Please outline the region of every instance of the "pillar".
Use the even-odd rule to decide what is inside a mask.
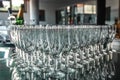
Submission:
[[[106,0],[97,0],[97,25],[105,25],[105,19],[106,15],[105,17],[106,13]]]
[[[38,25],[39,23],[39,0],[30,0],[30,24],[33,25]]]
[[[118,4],[119,6],[118,11],[119,21],[120,19],[120,0],[119,0]]]

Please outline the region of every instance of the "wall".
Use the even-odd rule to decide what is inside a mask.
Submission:
[[[72,0],[70,1],[71,0],[67,1],[64,1],[64,2],[57,0],[59,1],[53,2],[39,2],[39,9],[41,9],[45,10],[45,21],[41,21],[40,24],[55,24],[56,23],[55,19],[56,21],[55,14],[56,10],[62,7],[64,7],[68,5],[71,5],[77,2]]]
[[[7,20],[7,19],[9,15],[7,12],[0,12],[0,20]]]
[[[73,4],[78,2],[79,1],[75,1],[71,0],[72,1],[66,1],[62,2],[64,1],[58,1],[52,2],[48,1],[50,2],[40,1],[39,4],[39,9],[41,9],[45,10],[45,21],[40,21],[40,24],[55,24],[56,20],[55,22],[55,12],[58,8],[65,7],[65,6]],[[29,24],[30,20],[30,16],[29,12],[30,14],[29,7],[30,9],[29,1],[27,1],[27,11],[28,12],[24,13],[25,23],[28,24]],[[7,20],[8,15],[7,11],[6,13],[1,12],[3,13],[0,13],[1,16],[0,19],[5,20]]]
[[[55,24],[55,12],[57,5],[54,3],[50,3],[40,2],[39,5],[39,9],[41,9],[45,10],[45,21],[39,22],[42,24]],[[30,11],[29,10],[30,6],[28,1],[27,3],[27,12],[24,13],[24,17],[26,25],[27,24],[29,24],[30,20]],[[0,12],[0,20],[7,20],[7,19],[9,15],[7,12]],[[17,12],[13,13],[16,14],[17,14]]]
[[[57,3],[53,2],[48,2],[50,3],[46,2],[39,2],[39,9],[44,9],[45,11],[45,21],[39,23],[44,24],[55,24],[55,12],[58,8],[65,7],[65,6],[74,4],[79,2],[79,3],[83,1],[81,0],[74,0],[76,1],[70,0],[72,1],[67,1],[63,3],[64,2],[55,2]],[[111,20],[110,21],[106,21],[106,24],[113,24],[114,22],[115,17],[118,17],[118,1],[120,0],[106,0],[106,7],[111,6]],[[24,14],[25,20],[28,25],[29,23],[29,19],[30,21],[29,16],[29,2],[27,2],[27,13]],[[4,12],[0,12],[0,20],[7,20],[8,15],[7,11],[6,13]],[[91,3],[92,0],[90,2],[90,0],[87,2],[84,0],[85,3]]]
[[[45,3],[41,2],[43,3],[40,2],[39,7],[39,9],[45,10],[45,21],[41,21],[40,24],[55,24],[55,13],[56,5],[55,7],[54,3]]]
[[[62,3],[57,4],[53,2],[47,3],[49,2],[39,2],[39,9],[44,10],[45,10],[45,21],[40,21],[40,24],[44,24],[42,25],[47,24],[55,24],[56,20],[55,22],[55,12],[57,7],[61,7],[60,6]],[[24,17],[25,15],[25,19],[26,23],[28,23],[29,25],[30,16],[29,12],[30,14],[29,7],[30,9],[29,5],[30,7],[29,2],[27,2],[27,13],[25,13]]]
[[[0,25],[2,25],[7,24],[5,25],[9,24],[8,21],[5,21],[9,19],[8,18],[9,14],[5,12],[0,12]],[[6,24],[6,22],[7,22],[7,23]]]
[[[114,24],[114,19],[117,17],[118,18],[119,5],[119,0],[106,0],[106,7],[111,7],[111,14],[110,12],[111,17],[110,15],[111,20],[110,21],[106,21],[106,24]]]
[[[62,7],[66,7],[66,6],[78,3],[82,3],[80,2],[87,4],[96,4],[96,0],[91,0],[87,1],[83,0],[85,1],[81,0],[76,0],[72,1],[74,0],[69,1],[71,0],[62,2],[55,3],[51,2],[51,3],[44,2],[40,2],[40,9],[43,9],[43,7],[46,11],[46,21],[44,22],[40,22],[43,24],[55,24],[55,10],[56,10]],[[106,24],[114,24],[114,20],[117,16],[118,18],[118,10],[119,2],[118,4],[119,0],[106,0],[106,7],[110,7],[109,6],[111,7],[111,11],[110,16],[111,14],[110,18],[111,17],[110,21],[106,21]]]

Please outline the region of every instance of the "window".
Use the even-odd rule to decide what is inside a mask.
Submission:
[[[77,14],[81,13],[82,15],[83,11],[83,6],[85,5],[81,4],[77,4]]]
[[[13,12],[14,11],[18,11],[20,7],[21,4],[25,4],[24,8],[25,6],[25,12],[26,10],[26,0],[7,0],[5,1],[0,1],[0,11],[8,11],[8,7],[9,9],[11,6]]]
[[[0,1],[0,11],[7,11],[10,6],[10,1]]]
[[[39,21],[45,21],[45,10],[40,10],[39,13]]]
[[[96,5],[93,5],[93,14],[96,14]]]
[[[93,13],[92,10],[92,5],[84,5],[84,13],[87,14],[92,14]]]
[[[19,10],[21,4],[24,4],[24,0],[11,0],[12,2],[12,10],[15,11]]]
[[[96,5],[84,5],[84,13],[87,14],[96,14]]]

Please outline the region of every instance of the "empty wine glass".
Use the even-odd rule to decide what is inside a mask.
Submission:
[[[107,77],[110,78],[115,75],[115,68],[112,56],[114,51],[112,50],[110,46],[112,41],[113,41],[115,34],[115,30],[112,26],[104,25],[106,26],[96,25],[57,25],[59,26],[54,25],[50,25],[42,26],[43,25],[37,26],[20,26],[16,25],[11,27],[10,33],[12,42],[16,45],[16,53],[10,56],[12,65],[10,66],[9,66],[12,72],[12,79],[19,80],[70,80],[105,80]]]

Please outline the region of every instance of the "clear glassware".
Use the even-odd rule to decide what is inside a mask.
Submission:
[[[35,80],[42,80],[40,79],[49,80],[55,79],[60,80],[103,80],[107,77],[111,78],[114,74],[115,68],[112,58],[113,50],[111,50],[110,44],[114,38],[115,34],[115,32],[114,28],[110,26],[90,25],[71,25],[73,26],[68,25],[64,25],[52,26],[48,25],[44,26],[40,25],[41,26],[27,26],[27,25],[22,27],[20,26],[15,26],[11,27],[10,33],[12,42],[15,43],[16,47],[16,54],[11,57],[14,61],[10,60],[16,65],[14,66],[10,66],[11,70],[16,70],[18,75],[15,80],[19,79],[24,80],[22,79]],[[16,77],[12,77],[13,79]],[[20,77],[23,76],[22,78]]]

